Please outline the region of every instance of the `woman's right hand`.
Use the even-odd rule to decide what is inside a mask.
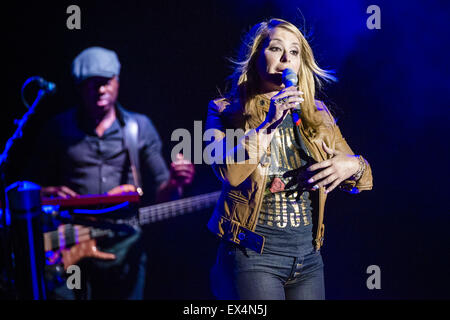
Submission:
[[[270,129],[274,129],[280,125],[286,116],[289,110],[292,109],[298,108],[300,103],[301,103],[305,100],[302,98],[303,92],[299,91],[296,86],[292,86],[282,90],[271,98],[270,106],[265,121]]]

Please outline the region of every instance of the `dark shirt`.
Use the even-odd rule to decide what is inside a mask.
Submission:
[[[88,194],[102,194],[121,184],[134,184],[128,153],[124,145],[122,124],[117,118],[100,138],[95,131],[84,128],[80,119],[79,109],[72,109],[57,116],[48,123],[38,141],[37,157],[36,161],[31,164],[35,181],[44,186],[59,186],[64,185],[81,195]],[[144,115],[136,113],[130,113],[137,120],[139,128],[138,142],[141,172],[143,179],[144,194],[154,195],[158,186],[169,178],[169,172],[161,154],[162,143],[158,134],[149,118]]]
[[[292,117],[288,115],[283,122],[278,128],[271,142],[271,164],[263,201],[255,231],[265,237],[264,252],[296,257],[304,256],[313,250],[312,241],[312,210],[309,192],[305,191],[300,196],[300,200],[296,201],[297,191],[290,195],[286,194],[288,190],[273,192],[270,191],[274,179],[280,179],[285,185],[290,181],[282,176],[286,172],[300,167],[306,165],[306,160],[301,158],[295,139]],[[302,149],[307,155],[308,151],[304,144],[300,140]]]

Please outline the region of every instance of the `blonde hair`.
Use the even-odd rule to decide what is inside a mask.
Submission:
[[[302,107],[302,120],[308,135],[314,137],[318,131],[323,122],[323,117],[316,112],[315,100],[316,88],[321,89],[324,81],[329,82],[336,80],[331,72],[320,68],[316,62],[311,48],[306,39],[298,28],[290,22],[280,19],[271,19],[256,25],[248,32],[239,52],[238,61],[231,61],[236,65],[234,72],[231,76],[232,87],[229,93],[229,98],[240,98],[244,103],[245,112],[249,118],[250,126],[256,127],[264,120],[265,114],[257,105],[257,97],[259,85],[259,75],[257,71],[257,61],[263,47],[264,43],[271,31],[277,28],[282,28],[292,33],[298,38],[300,45],[300,66],[298,72],[299,80],[298,84],[300,91],[304,92]]]

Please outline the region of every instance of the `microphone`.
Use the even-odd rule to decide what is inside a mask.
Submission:
[[[22,101],[27,108],[30,108],[30,106],[26,100],[24,95],[24,91],[27,86],[32,82],[37,82],[37,83],[39,87],[42,91],[42,95],[49,94],[54,94],[56,90],[56,86],[55,83],[47,81],[41,77],[39,76],[32,76],[26,80],[22,86],[21,91],[21,97]]]
[[[39,76],[35,76],[33,80],[37,81],[40,88],[46,91],[46,93],[55,93],[56,89],[56,87],[55,83],[48,81]]]
[[[282,81],[285,85],[286,87],[295,86],[298,84],[298,79],[297,75],[292,69],[288,68],[285,68],[282,74]]]
[[[283,70],[282,77],[282,81],[284,84],[286,88],[292,86],[296,86],[298,83],[298,77],[296,73],[291,69],[287,68]],[[301,110],[299,105],[299,108],[294,110],[290,109],[293,111],[291,113],[293,121],[295,125],[295,126],[299,127],[301,123],[300,112]]]

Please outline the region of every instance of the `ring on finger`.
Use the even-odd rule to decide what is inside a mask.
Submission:
[[[287,102],[288,98],[289,97],[284,97],[286,98],[279,98],[274,101],[275,105],[279,106],[285,104]]]

